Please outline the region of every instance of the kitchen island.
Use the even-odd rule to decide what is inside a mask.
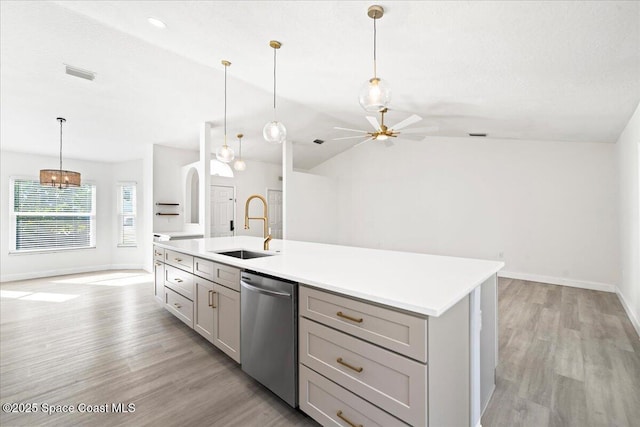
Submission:
[[[219,253],[240,249],[262,252],[262,238],[242,236],[157,242],[156,248],[243,270],[248,270],[298,282],[301,288],[299,302],[300,408],[322,424],[334,422],[381,425],[478,425],[481,411],[487,404],[494,387],[494,375],[497,362],[497,329],[496,274],[504,264],[500,262],[292,241],[271,241],[270,256],[248,259],[235,258]],[[349,360],[317,350],[332,346],[348,355]],[[337,402],[345,406],[338,410],[327,408]],[[329,318],[332,309],[340,318]]]

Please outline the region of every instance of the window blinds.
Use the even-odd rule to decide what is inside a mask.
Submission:
[[[38,181],[27,179],[14,179],[12,181],[13,196],[12,217],[14,221],[15,239],[15,251],[21,251],[86,248],[95,247],[95,186],[90,184],[84,184],[80,187],[70,188],[58,188],[41,186]]]

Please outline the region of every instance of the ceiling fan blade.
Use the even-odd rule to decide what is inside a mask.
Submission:
[[[362,130],[351,129],[347,128],[339,127],[334,127],[334,129],[338,130],[342,130],[356,132],[364,133],[368,133],[368,131]]]
[[[374,139],[375,138],[372,137],[368,138],[354,145],[352,148],[358,147],[360,145],[366,142],[370,141]]]
[[[380,125],[378,121],[375,117],[371,116],[366,116],[366,118],[369,122],[374,127],[376,131],[380,129]]]
[[[406,119],[389,128],[389,129],[394,130],[399,130],[406,127],[418,122],[422,120],[423,119],[419,116],[414,114]]]
[[[350,139],[361,138],[364,136],[362,135],[355,135],[357,136],[352,136],[336,138],[331,139],[332,141],[343,140]]]

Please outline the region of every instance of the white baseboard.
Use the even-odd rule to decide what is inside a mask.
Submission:
[[[497,273],[499,277],[530,281],[549,284],[566,286],[592,290],[610,292],[616,292],[616,286],[612,284],[579,280],[566,278],[562,278],[525,273],[512,272],[503,270]]]
[[[47,270],[13,274],[8,274],[0,276],[0,282],[2,283],[23,280],[38,279],[36,278],[59,276],[73,274],[85,273],[109,270],[142,270],[149,271],[140,264],[118,264],[116,265],[102,265],[94,266],[78,267],[63,269]]]
[[[636,315],[631,308],[618,288],[616,288],[616,293],[622,305],[625,310],[627,315],[635,329],[640,338],[640,322]]]

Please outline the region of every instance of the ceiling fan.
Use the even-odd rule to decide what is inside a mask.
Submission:
[[[372,131],[359,130],[339,127],[334,127],[334,129],[361,133],[361,135],[336,138],[332,140],[340,140],[360,138],[365,137],[365,139],[353,147],[372,140],[387,141],[391,138],[396,138],[401,135],[401,138],[419,140],[423,139],[426,135],[416,135],[412,131],[428,132],[438,130],[437,126],[433,126],[424,128],[400,132],[398,131],[422,120],[420,116],[414,114],[393,126],[386,126],[384,122],[384,116],[388,111],[387,107],[380,110],[381,119],[379,123],[376,117],[370,116],[366,116],[366,118],[376,130]]]

